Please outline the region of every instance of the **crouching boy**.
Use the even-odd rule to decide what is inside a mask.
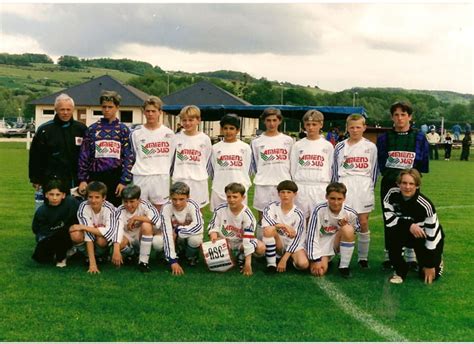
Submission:
[[[293,204],[298,190],[297,184],[290,180],[281,181],[277,186],[278,195],[281,201],[271,203],[264,209],[262,221],[263,235],[263,241],[266,247],[267,272],[282,272],[286,271],[288,259],[291,257],[294,267],[300,270],[304,270],[308,268],[309,264],[304,248],[305,234],[305,218],[303,212]],[[281,257],[277,266],[276,262],[276,256],[277,252]]]
[[[139,260],[138,267],[141,272],[150,272],[149,261],[150,254],[153,244],[158,252],[163,249],[163,241],[161,233],[158,236],[158,230],[161,226],[160,216],[155,206],[148,201],[140,198],[141,194],[141,188],[137,185],[128,185],[122,192],[122,196],[123,204],[117,208],[117,213],[119,230],[120,246],[122,256],[128,260],[133,260],[139,252]],[[152,234],[157,233],[156,240]]]
[[[93,181],[87,185],[86,190],[87,201],[82,202],[79,207],[77,214],[79,224],[71,226],[70,231],[71,238],[77,249],[85,254],[84,242],[86,246],[89,267],[87,272],[93,274],[100,273],[97,264],[97,260],[102,261],[106,261],[109,250],[109,246],[113,246],[112,263],[119,267],[123,262],[120,250],[120,242],[118,236],[118,227],[116,221],[116,208],[105,199],[107,194],[107,188],[105,184],[97,181]]]
[[[265,252],[265,247],[263,243],[255,238],[256,220],[250,209],[244,204],[245,194],[245,187],[239,183],[230,183],[225,187],[225,191],[227,202],[220,205],[214,210],[213,215],[208,227],[209,236],[213,243],[219,238],[227,238],[231,249],[238,258],[238,262],[242,273],[246,276],[252,275],[251,259],[253,254],[257,256],[262,256]]]
[[[69,234],[69,229],[73,224],[77,224],[77,217],[76,215],[79,204],[72,196],[66,196],[66,189],[60,180],[52,179],[43,186],[45,201],[43,205],[39,207],[34,216],[32,225],[32,229],[35,235],[37,244],[32,258],[39,263],[50,263],[55,262],[57,267],[65,267],[67,251],[73,246]]]
[[[195,266],[197,263],[197,257],[199,248],[203,240],[203,218],[198,204],[189,198],[190,190],[187,184],[180,182],[175,182],[170,189],[170,201],[163,206],[161,216],[165,256],[170,265],[172,274],[175,275],[181,275],[185,273],[178,262],[178,256],[176,250],[177,247],[184,247],[185,255],[189,266]]]
[[[345,197],[347,190],[344,184],[336,182],[328,184],[326,191],[326,202],[318,204],[312,212],[308,226],[306,247],[310,264],[310,271],[312,275],[319,276],[324,276],[328,269],[329,262],[337,252],[340,252],[340,258],[339,271],[344,278],[352,277],[349,267],[354,249],[355,232],[361,231],[357,213],[351,208],[344,205]]]

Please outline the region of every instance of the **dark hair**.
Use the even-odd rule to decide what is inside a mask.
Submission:
[[[341,193],[345,196],[346,196],[347,190],[346,186],[342,183],[337,182],[333,182],[329,184],[328,185],[326,188],[326,196],[327,196],[332,192],[336,192]]]
[[[296,193],[298,191],[298,187],[296,183],[290,180],[284,180],[277,185],[277,191],[279,192],[285,190],[291,191]]]
[[[141,190],[139,186],[137,185],[129,185],[123,189],[122,194],[122,199],[124,200],[139,199],[141,195]]]
[[[106,102],[111,101],[117,106],[119,106],[120,105],[121,97],[117,92],[113,91],[103,90],[99,99],[100,104],[102,104],[105,100]]]
[[[239,117],[235,114],[226,114],[221,118],[220,123],[221,128],[225,125],[231,125],[237,128],[238,129],[240,129],[241,122]]]
[[[225,193],[229,192],[232,193],[240,193],[243,197],[245,194],[246,190],[244,186],[242,184],[233,182],[233,183],[228,184],[225,188]]]
[[[90,192],[96,192],[100,193],[103,197],[106,197],[107,193],[107,186],[103,183],[99,181],[93,181],[89,183],[86,188],[86,195],[88,196]]]
[[[43,187],[43,193],[45,194],[49,191],[54,189],[58,189],[61,192],[67,194],[67,189],[63,182],[59,179],[53,178],[55,179],[50,179]]]
[[[410,115],[412,115],[413,111],[412,105],[408,102],[402,101],[397,101],[390,106],[390,112],[392,116],[393,114],[397,108],[399,108]]]
[[[184,195],[189,196],[190,192],[190,188],[189,187],[186,183],[182,182],[175,182],[170,188],[170,196],[174,194],[180,195]]]
[[[275,115],[282,121],[283,121],[283,117],[281,112],[279,109],[272,107],[270,107],[265,109],[260,117],[260,118],[263,122],[268,116]]]

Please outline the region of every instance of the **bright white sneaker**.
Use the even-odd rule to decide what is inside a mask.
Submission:
[[[396,274],[394,274],[389,280],[390,283],[395,284],[399,284],[403,283],[403,278],[400,276]]]
[[[58,261],[56,264],[56,267],[63,268],[67,266],[66,262],[67,260],[65,257],[62,261]]]

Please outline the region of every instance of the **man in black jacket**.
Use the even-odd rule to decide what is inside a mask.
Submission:
[[[37,191],[50,179],[54,177],[60,179],[68,190],[73,187],[78,185],[77,174],[78,157],[84,133],[87,128],[84,124],[73,119],[74,106],[74,102],[72,98],[66,94],[60,94],[55,101],[55,115],[54,119],[43,124],[38,128],[32,142],[29,155],[29,179],[33,186]]]

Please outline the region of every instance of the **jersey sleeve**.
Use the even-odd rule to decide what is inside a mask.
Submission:
[[[387,193],[383,200],[383,208],[384,216],[386,220],[386,226],[388,230],[395,230],[397,226],[409,226],[414,222],[411,218],[403,216],[400,212],[396,211],[394,204],[398,197],[400,197],[400,191],[398,187],[394,188],[391,188]]]
[[[78,178],[79,182],[89,182],[89,171],[91,167],[92,158],[93,158],[94,137],[95,129],[94,131],[95,126],[93,125],[87,129],[84,136],[80,149],[78,164]]]
[[[274,214],[274,210],[273,209],[275,204],[276,203],[272,202],[264,208],[262,219],[262,228],[276,225],[276,221],[274,219],[273,221],[272,215]]]
[[[321,210],[321,204],[312,211],[308,225],[307,232],[306,249],[309,261],[314,261],[320,259],[322,255],[319,240],[319,235],[321,224],[319,218],[319,214]]]
[[[243,233],[242,244],[244,251],[244,256],[250,255],[254,253],[256,249],[255,233],[256,225],[256,220],[251,211],[247,208],[245,212],[243,224],[243,229],[242,227]]]
[[[221,221],[220,212],[221,211],[219,210],[223,208],[219,208],[214,210],[212,217],[208,225],[208,233],[220,233]]]
[[[122,130],[122,135],[121,143],[122,147],[121,151],[122,167],[122,174],[120,180],[120,184],[126,185],[131,182],[132,178],[131,170],[135,162],[135,155],[130,143],[130,131],[127,126],[123,125]]]
[[[296,230],[296,235],[293,239],[288,246],[287,251],[291,253],[293,253],[300,247],[301,243],[304,243],[305,237],[305,218],[302,212],[298,209],[295,212],[296,215],[298,220],[296,221],[294,229]]]
[[[331,181],[336,183],[339,179],[339,168],[342,164],[343,152],[344,148],[344,144],[345,143],[341,142],[336,145],[336,146],[332,155],[332,166]]]
[[[113,243],[120,243],[118,236],[118,231],[117,216],[115,207],[109,202],[105,202],[103,206],[105,209],[104,222],[103,227],[98,228],[101,232],[107,241]]]
[[[178,226],[177,231],[180,238],[186,238],[203,232],[203,218],[198,205],[192,200],[188,200],[189,210],[192,219],[190,225]]]
[[[177,258],[174,241],[173,230],[171,219],[172,213],[171,206],[170,202],[163,207],[161,215],[161,219],[163,234],[164,248],[164,252],[165,256],[169,263],[169,264],[173,264],[177,262]]]

